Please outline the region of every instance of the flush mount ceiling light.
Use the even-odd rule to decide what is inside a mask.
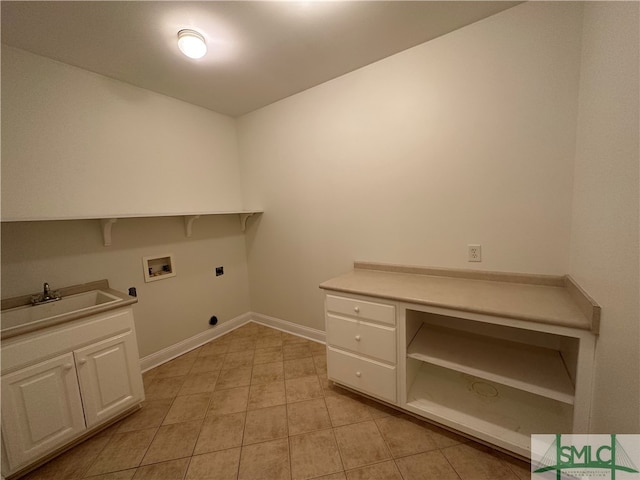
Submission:
[[[203,57],[207,52],[207,47],[203,35],[193,30],[187,29],[183,29],[178,32],[178,46],[183,54],[193,59],[197,59]]]

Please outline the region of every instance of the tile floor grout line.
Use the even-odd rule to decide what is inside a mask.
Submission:
[[[335,434],[335,428],[331,427],[331,433],[333,437],[340,460],[342,467],[342,471],[344,474],[346,479],[346,472],[347,472],[344,459],[343,460],[343,455],[341,450],[337,441],[337,438]]]
[[[212,392],[209,392],[209,400],[207,403],[207,407],[205,410],[204,415],[200,422],[199,430],[192,448],[191,450],[191,454],[187,463],[187,467],[183,475],[183,479],[186,478],[192,460],[194,456],[196,447],[201,434],[205,419],[208,412],[210,404],[212,400]]]
[[[380,429],[378,423],[374,417],[372,420],[379,434],[382,439],[387,450],[392,460],[393,459],[396,458],[395,457],[389,446],[389,444],[383,433]]]
[[[238,471],[237,478],[240,479],[240,468],[242,464],[243,450],[244,446],[244,440],[246,431],[247,413],[247,409],[244,409],[244,416],[242,434],[239,447],[240,449],[240,454],[238,464]],[[249,382],[251,386],[251,378],[253,374],[253,366],[251,366],[251,372]],[[248,409],[248,398],[247,400],[247,407]],[[250,391],[250,385],[248,390]]]
[[[102,452],[110,442],[113,435],[113,434],[112,434],[101,449],[99,451],[96,455],[95,457],[84,470],[81,474],[81,478],[85,478],[87,474],[95,463]],[[106,432],[109,428],[113,428],[117,423],[107,428],[102,432]],[[114,432],[114,435],[116,433],[118,432]]]
[[[287,431],[287,443],[288,451],[289,471],[289,475],[290,479],[293,479],[293,464],[291,456],[292,456],[291,440],[291,436],[289,431],[288,408],[288,404],[289,403],[285,402],[285,412]],[[284,378],[284,371],[283,376]]]
[[[209,392],[209,400],[202,419],[201,418],[199,429],[195,441],[191,450],[191,454],[188,458],[187,464],[182,476],[182,480],[184,480],[187,476],[195,451],[202,429],[212,398],[212,392]],[[196,360],[193,361],[191,366],[179,390],[178,391],[178,395],[175,397],[176,399],[182,389],[193,369],[196,362],[198,356],[200,352],[196,355]],[[201,346],[197,348],[201,351]],[[215,390],[215,384],[214,387]]]
[[[176,395],[173,397],[170,405],[159,424],[155,433],[149,444],[145,450],[144,454],[143,454],[139,464],[135,467],[137,474],[137,469],[146,466],[142,464],[151,446],[159,433],[160,430],[163,425],[166,418],[170,412],[178,397],[181,389],[185,382],[188,375],[188,371],[177,391]],[[162,463],[162,461],[158,462],[154,462],[148,465],[152,465],[158,463]],[[191,353],[190,351],[184,355]],[[172,377],[166,377],[169,378],[174,378]]]
[[[444,453],[443,450],[454,447],[456,445],[451,445],[453,446],[450,446],[438,449],[439,452],[445,459],[454,472],[458,477],[459,480],[463,480],[461,475],[449,459]]]

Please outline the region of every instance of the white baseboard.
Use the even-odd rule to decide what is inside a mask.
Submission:
[[[198,334],[140,359],[140,366],[142,373],[169,361],[211,341],[251,321],[251,312],[248,312]]]
[[[325,332],[300,325],[280,319],[252,312],[247,312],[208,330],[186,339],[140,359],[140,367],[142,372],[147,371],[171,360],[203,345],[252,321],[256,323],[271,327],[281,331],[305,338],[316,342],[325,343]]]
[[[297,324],[277,318],[253,312],[250,312],[251,320],[256,323],[271,327],[282,331],[314,341],[322,343],[326,343],[326,335],[324,331],[319,330]]]

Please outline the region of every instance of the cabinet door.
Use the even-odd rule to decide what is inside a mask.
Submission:
[[[3,375],[1,380],[2,392],[2,405],[1,410],[3,439],[11,470],[26,464],[75,437],[85,429],[82,405],[77,380],[73,354],[69,353],[7,375]]]
[[[85,347],[74,352],[78,371],[78,377],[82,394],[86,424],[89,429],[143,400],[143,389],[135,336],[130,332],[119,336]]]

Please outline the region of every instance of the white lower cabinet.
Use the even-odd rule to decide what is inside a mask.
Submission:
[[[1,410],[3,447],[6,455],[2,462],[2,475],[8,476],[23,469],[103,424],[144,400],[137,345],[131,308],[124,308],[13,338],[2,342]]]
[[[588,428],[595,336],[589,331],[501,317],[400,302],[386,304],[376,298],[327,292],[325,304],[328,379],[381,400],[449,428],[525,457],[530,457],[530,435],[540,433],[586,433]]]

